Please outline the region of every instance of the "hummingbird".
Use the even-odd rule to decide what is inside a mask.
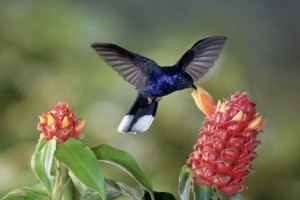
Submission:
[[[162,97],[176,91],[188,88],[197,89],[194,83],[204,75],[212,67],[219,56],[227,40],[227,37],[221,36],[213,36],[198,41],[188,50],[184,54],[174,65],[161,67],[154,61],[148,58],[120,47],[114,44],[106,43],[94,43],[90,45],[110,67],[131,84],[135,86],[137,93],[137,97],[128,112],[119,125],[117,130],[122,133],[130,132],[133,133],[140,133],[148,130],[154,119],[157,110],[158,104]]]

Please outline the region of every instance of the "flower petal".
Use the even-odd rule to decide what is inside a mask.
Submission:
[[[211,117],[214,114],[215,110],[215,105],[212,96],[202,88],[199,86],[197,86],[197,90],[193,90],[192,95],[193,99],[194,97],[195,102],[198,107],[207,117]]]
[[[51,114],[49,113],[47,117],[47,126],[50,126],[55,123],[55,120]]]
[[[69,121],[68,116],[65,116],[63,119],[62,124],[61,122],[60,128],[64,129],[65,128],[69,126]]]

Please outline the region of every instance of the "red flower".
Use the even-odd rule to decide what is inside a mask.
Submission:
[[[57,139],[57,142],[60,143],[66,141],[69,137],[78,138],[85,124],[86,120],[78,120],[75,114],[75,110],[69,110],[68,105],[67,103],[63,102],[59,102],[56,106],[51,106],[52,110],[49,112],[44,112],[40,117],[39,115],[40,122],[37,126],[38,130],[43,132],[45,139],[50,140],[54,137],[58,138]]]
[[[196,175],[193,180],[195,184],[202,184],[207,186],[216,185],[223,194],[228,195],[239,192],[248,187],[244,179],[247,176],[253,174],[254,169],[252,162],[256,156],[254,149],[260,144],[260,141],[256,140],[256,136],[260,133],[266,121],[256,111],[256,104],[251,99],[248,93],[236,93],[229,99],[225,99],[222,104],[220,100],[215,107],[211,96],[200,87],[192,93],[197,105],[207,116],[204,124],[204,128],[201,128],[199,134],[200,138],[194,146],[194,152],[191,153],[187,162],[191,165],[191,169]]]

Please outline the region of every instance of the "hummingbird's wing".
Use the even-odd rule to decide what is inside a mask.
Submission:
[[[218,58],[226,42],[227,38],[223,36],[217,36],[213,37],[210,37],[199,41],[192,46],[192,48],[187,51],[176,64],[177,66],[178,67],[187,72],[191,76],[194,81],[196,81],[204,75],[214,64],[214,63]]]
[[[137,88],[135,89],[141,89],[141,90],[145,88],[147,84],[154,67],[158,65],[152,60],[137,54],[129,51],[123,48],[113,44],[103,43],[93,43],[91,46],[100,56],[109,65],[121,76],[127,81],[132,84]]]

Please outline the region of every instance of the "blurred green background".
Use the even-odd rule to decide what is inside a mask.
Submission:
[[[205,117],[196,107],[190,94],[191,90],[180,91],[163,98],[160,104],[156,119],[148,132],[137,135],[116,133],[117,126],[131,105],[135,97],[134,87],[127,83],[103,62],[89,46],[93,42],[107,42],[114,43],[153,59],[162,65],[173,65],[189,47],[198,40],[209,36],[222,35],[229,37],[228,42],[214,68],[198,82],[217,99],[228,97],[236,91],[248,91],[258,106],[257,110],[268,120],[263,133],[259,135],[262,145],[257,148],[258,156],[255,161],[256,175],[247,178],[250,188],[242,193],[248,200],[269,199],[297,199],[300,195],[300,159],[299,104],[300,68],[299,64],[300,42],[300,1],[291,0],[283,1],[276,0],[260,1],[217,1],[213,0],[199,1],[141,1],[135,0],[111,1],[38,1],[30,0],[16,1],[0,0],[0,192],[1,196],[12,189],[26,186],[36,180],[30,169],[30,159],[39,136],[36,126],[38,122],[37,116],[59,101],[67,101],[71,108],[76,108],[78,117],[87,119],[84,142],[90,146],[105,143],[128,151],[135,157],[143,171],[151,177],[155,190],[171,192],[177,196],[178,175],[198,137],[197,133]],[[107,165],[103,165],[106,177],[120,180],[131,184],[135,184],[129,176]]]

